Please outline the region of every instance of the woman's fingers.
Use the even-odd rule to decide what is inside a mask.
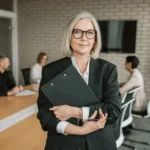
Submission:
[[[98,124],[99,123],[101,127],[105,127],[104,126],[106,122],[107,117],[107,113],[104,115],[102,112],[101,108],[99,109],[99,113],[100,119],[98,120]]]
[[[55,106],[49,109],[50,110],[52,111],[58,108],[58,106]]]
[[[100,107],[99,112],[100,118],[104,118],[105,117],[103,113],[102,112],[101,108]]]
[[[97,113],[97,111],[95,111],[90,117],[89,119],[94,119],[96,117]]]

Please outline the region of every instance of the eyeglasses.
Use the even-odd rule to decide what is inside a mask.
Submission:
[[[96,31],[95,30],[91,30],[83,31],[79,29],[74,29],[72,32],[73,37],[77,39],[81,39],[79,38],[83,37],[83,33],[85,33],[85,34],[87,38],[87,39],[91,39],[95,38],[96,34]]]

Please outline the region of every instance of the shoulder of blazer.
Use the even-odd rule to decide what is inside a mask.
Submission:
[[[48,64],[42,68],[42,73],[46,73],[48,78],[50,79],[53,78],[60,73],[70,66],[72,63],[71,64],[71,59],[67,57],[60,59],[52,62]]]
[[[99,59],[96,59],[100,67],[102,67],[104,70],[104,68],[107,69],[112,69],[117,66],[112,63],[106,60],[98,58]]]
[[[71,58],[67,57],[65,57],[60,59],[59,59],[48,64],[43,67],[43,69],[47,68],[45,69],[51,69],[49,68],[54,69],[52,68],[56,69],[58,67],[62,67],[60,66],[65,67],[66,67],[66,69],[68,64],[68,68],[71,64]]]

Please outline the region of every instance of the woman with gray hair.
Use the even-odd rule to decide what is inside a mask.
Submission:
[[[112,128],[112,125],[117,119],[120,115],[120,102],[119,89],[117,79],[117,75],[116,66],[104,60],[98,58],[101,47],[101,37],[99,27],[93,15],[87,12],[82,12],[73,18],[69,23],[66,29],[63,41],[62,48],[63,53],[66,57],[48,64],[47,66],[43,67],[41,84],[39,90],[39,96],[37,102],[39,110],[37,116],[40,121],[42,127],[44,131],[48,131],[48,135],[45,150],[55,149],[56,150],[111,150],[116,150],[116,144],[115,139]],[[65,104],[57,106],[53,106],[44,94],[41,87],[58,75],[71,65],[73,65],[85,82],[91,89],[97,97],[99,101],[98,103],[94,103],[88,106],[76,107]],[[66,121],[71,118],[77,119],[76,124]],[[74,96],[76,96],[76,89],[74,89]]]

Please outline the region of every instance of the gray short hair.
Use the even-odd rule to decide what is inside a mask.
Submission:
[[[100,31],[99,26],[95,18],[91,13],[87,12],[82,12],[78,14],[68,23],[68,24],[66,28],[65,33],[63,39],[62,46],[62,50],[63,54],[67,57],[71,57],[72,53],[72,51],[70,45],[72,31],[76,23],[81,19],[86,19],[90,20],[93,24],[96,31],[97,32],[95,40],[96,40],[93,48],[93,53],[92,51],[91,57],[95,59],[99,57],[99,55],[101,48],[101,35]]]

